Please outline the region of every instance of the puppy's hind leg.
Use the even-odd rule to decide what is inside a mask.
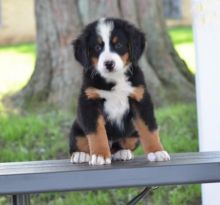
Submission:
[[[156,120],[154,114],[153,103],[152,105],[151,99],[149,95],[146,90],[145,90],[144,94],[141,100],[135,102],[133,108],[134,106],[135,111],[134,124],[139,134],[141,143],[147,156],[149,161],[165,161],[170,160],[170,156],[169,155],[164,149],[160,141],[159,132],[157,129],[157,125]]]

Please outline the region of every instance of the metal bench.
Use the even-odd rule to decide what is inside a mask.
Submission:
[[[89,166],[86,164],[73,165],[67,160],[36,161],[24,162],[0,163],[0,195],[13,195],[12,205],[26,205],[30,204],[29,193],[37,193],[59,191],[67,191],[105,189],[127,187],[152,186],[170,185],[179,184],[206,183],[220,182],[220,152],[201,152],[199,153],[187,153],[171,154],[171,161],[163,162],[147,162],[145,156],[137,157],[133,160],[125,162],[113,162],[112,165],[94,166]]]

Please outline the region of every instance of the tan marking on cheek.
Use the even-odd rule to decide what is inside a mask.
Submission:
[[[100,97],[98,93],[98,89],[91,87],[90,87],[86,89],[85,92],[86,95],[88,99],[96,99],[100,98]]]
[[[160,151],[164,150],[162,145],[160,141],[159,134],[157,130],[153,131],[150,131],[147,126],[144,122],[143,120],[138,117],[134,120],[134,122],[135,126],[139,134],[141,143],[143,147],[145,153]]]
[[[118,37],[116,36],[115,35],[112,39],[112,43],[114,44],[118,41]]]
[[[130,97],[134,99],[139,102],[143,99],[144,95],[144,87],[142,86],[137,86],[139,87],[134,87],[134,91],[131,93]]]
[[[79,151],[87,153],[89,153],[89,148],[88,139],[85,137],[76,137],[76,145],[79,150]]]
[[[122,60],[126,66],[129,62],[129,53],[125,53],[125,54],[121,56]]]
[[[94,57],[91,58],[92,65],[96,66],[98,63],[98,58]]]
[[[123,139],[120,143],[124,150],[125,149],[134,150],[136,147],[138,143],[138,138],[132,137],[127,138]]]
[[[90,151],[90,155],[94,155],[92,154],[103,156],[104,158],[108,158],[111,157],[111,154],[108,141],[107,135],[105,127],[105,122],[103,116],[100,116],[97,121],[97,124],[96,133],[92,133],[87,135],[87,137],[89,145]]]

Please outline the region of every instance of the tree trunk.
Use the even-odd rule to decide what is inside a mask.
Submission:
[[[146,33],[147,44],[147,48],[143,56],[140,61],[141,66],[143,70],[149,90],[156,105],[163,105],[176,102],[186,102],[194,100],[194,79],[192,75],[188,70],[185,63],[181,60],[175,50],[167,33],[163,13],[162,3],[161,0],[139,0],[135,1],[131,0],[110,0],[106,1],[100,0],[93,1],[81,0],[36,0],[35,5],[37,28],[37,58],[35,70],[28,84],[18,96],[22,96],[24,105],[35,102],[45,102],[65,110],[70,110],[75,104],[79,90],[81,81],[81,73],[82,69],[74,59],[71,45],[71,41],[76,37],[84,26],[90,22],[102,17],[112,16],[122,18],[130,21]]]

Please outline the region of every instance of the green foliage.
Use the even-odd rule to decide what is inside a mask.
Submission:
[[[26,43],[22,44],[18,44],[10,45],[0,46],[0,52],[13,51],[11,52],[23,53],[33,55],[31,56],[35,57],[36,49],[36,45],[33,43]]]
[[[0,162],[13,161],[40,160],[50,159],[68,158],[68,132],[72,119],[69,115],[57,112],[50,112],[38,114],[33,113],[24,115],[10,114],[4,113],[0,114]],[[197,151],[198,148],[197,137],[196,110],[195,105],[179,105],[157,109],[156,114],[160,127],[161,138],[166,149],[170,152],[186,152]],[[71,204],[86,205],[123,205],[134,197],[142,189],[132,188],[127,189],[111,190],[85,192],[37,194],[32,196],[32,204],[67,205]],[[159,205],[167,204],[174,205],[195,205],[200,204],[200,185],[182,185],[180,186],[169,186],[161,187],[140,203],[140,205],[150,204]],[[5,198],[0,196],[0,204],[6,205],[9,201]],[[135,154],[143,154],[142,150],[140,147]]]
[[[63,134],[61,129],[61,125],[65,118],[68,118],[64,114],[53,112],[43,114],[29,114],[21,116],[14,114],[6,114],[4,113],[0,114],[0,153],[0,162],[17,161],[42,160],[50,159],[54,159],[58,157],[64,155],[68,157],[67,140]]]
[[[54,193],[46,194],[34,195],[32,196],[33,202],[33,204],[50,205],[68,205],[72,204],[83,205],[122,205],[126,204],[126,202],[130,201],[133,197],[141,191],[141,189],[137,189],[131,188],[130,189],[112,190],[95,191],[85,192],[78,192],[70,193],[72,192],[62,193]]]
[[[198,137],[197,124],[197,120],[196,109],[195,105],[191,105],[190,104],[186,105],[177,105],[173,107],[169,107],[163,108],[157,110],[156,114],[160,128],[161,138],[162,142],[166,149],[170,152],[189,152],[198,151],[198,142],[197,135]]]
[[[196,69],[195,68],[195,50],[193,41],[193,37],[192,28],[190,27],[175,27],[169,29],[168,32],[170,36],[175,48],[177,51],[179,55],[186,63],[189,69],[192,73],[195,73]]]
[[[171,37],[173,42],[175,45],[188,43],[192,43],[193,41],[192,27],[188,26],[189,27],[174,27],[169,29],[169,33]]]
[[[161,205],[165,204],[174,205],[191,205],[191,204],[195,205],[199,205],[201,204],[200,193],[201,193],[200,186],[198,185],[180,185],[176,186],[168,186],[159,188],[152,196],[152,204],[155,205]]]
[[[0,49],[0,83],[1,81],[0,88],[0,100],[3,95],[13,93],[21,89],[28,81],[34,69],[35,60],[36,56],[36,48],[35,44],[31,43],[33,44],[22,44],[6,46],[1,46]]]

